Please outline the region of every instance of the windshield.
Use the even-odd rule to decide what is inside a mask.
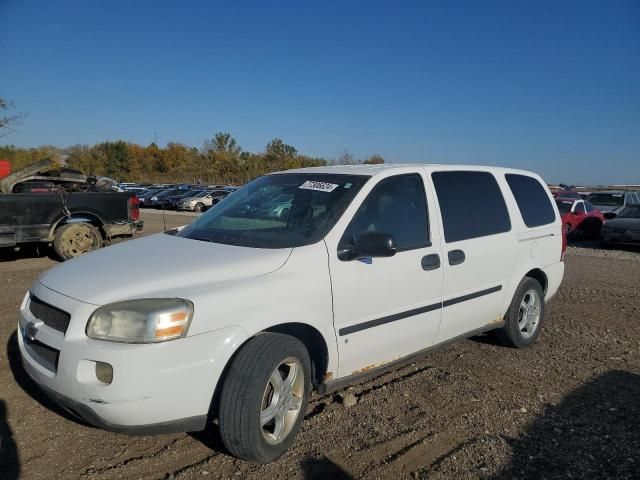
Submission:
[[[634,206],[629,206],[624,208],[617,216],[617,218],[640,218],[640,205],[632,205]]]
[[[181,230],[176,236],[225,244],[258,248],[289,248],[312,244],[322,239],[339,218],[359,190],[370,177],[357,175],[295,173],[266,175],[257,179],[223,200],[193,223]]]
[[[558,200],[560,201],[556,201],[560,214],[565,214],[570,212],[573,204],[573,201],[566,201]]]
[[[591,203],[595,205],[608,206],[622,206],[624,202],[624,197],[622,194],[600,193],[596,193],[594,194],[590,194],[588,198]]]

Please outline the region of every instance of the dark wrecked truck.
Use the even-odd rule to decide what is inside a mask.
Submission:
[[[132,193],[113,191],[108,183],[101,187],[100,183],[76,170],[62,168],[53,162],[44,160],[11,174],[0,180],[0,247],[11,247],[18,250],[25,243],[41,243],[52,245],[57,255],[64,260],[75,257],[109,244],[114,237],[131,236],[142,229],[143,223],[139,218],[138,198]]]

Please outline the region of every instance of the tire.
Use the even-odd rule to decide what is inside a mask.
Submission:
[[[87,223],[71,223],[62,226],[56,229],[53,245],[56,255],[62,260],[68,260],[102,247],[103,243],[103,239],[101,233],[94,225]]]
[[[196,203],[196,205],[194,207],[194,211],[197,212],[203,212],[204,208],[204,204],[199,202],[200,203]]]
[[[309,355],[304,345],[294,337],[277,333],[263,333],[249,340],[240,350],[231,363],[225,376],[220,395],[218,416],[220,435],[225,446],[231,454],[243,459],[261,463],[269,463],[285,452],[291,445],[302,423],[311,389],[310,373],[311,369]],[[284,387],[276,389],[277,377]],[[295,377],[290,377],[295,369]],[[290,383],[294,386],[286,387]]]
[[[573,233],[573,228],[571,224],[565,224],[565,227],[564,225],[566,235],[568,236]]]
[[[496,330],[496,336],[499,342],[504,345],[515,348],[525,348],[531,346],[536,340],[541,330],[544,318],[545,307],[544,300],[544,293],[542,287],[538,281],[530,277],[525,277],[520,283],[515,293],[512,301],[505,317],[505,325],[500,329]],[[532,301],[535,306],[529,308],[529,319],[526,319],[527,311],[524,305],[532,305]]]

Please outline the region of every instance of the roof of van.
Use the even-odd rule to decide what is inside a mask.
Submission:
[[[392,164],[370,164],[348,165],[340,165],[316,167],[310,167],[283,171],[273,173],[312,173],[335,174],[367,175],[372,176],[390,170],[413,169],[421,167],[425,167],[431,170],[441,168],[444,170],[478,170],[507,173],[506,172],[529,174],[533,173],[523,170],[491,166],[469,165],[432,164],[410,163],[394,163]]]

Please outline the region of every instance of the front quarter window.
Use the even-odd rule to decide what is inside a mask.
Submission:
[[[361,175],[295,173],[283,173],[264,176],[253,181],[220,202],[197,220],[180,231],[177,236],[210,242],[257,248],[290,248],[312,244],[322,239],[339,218],[369,177]]]

